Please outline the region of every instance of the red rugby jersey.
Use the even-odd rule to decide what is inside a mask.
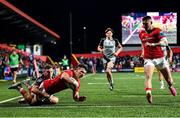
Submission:
[[[161,48],[161,46],[146,46],[145,44],[146,42],[153,43],[158,43],[161,39],[161,38],[165,37],[161,30],[162,29],[157,28],[153,28],[151,32],[149,32],[149,33],[144,30],[141,30],[139,34],[140,39],[142,43],[142,45],[144,49],[144,58],[147,59],[151,59],[160,58],[164,56],[163,52]]]

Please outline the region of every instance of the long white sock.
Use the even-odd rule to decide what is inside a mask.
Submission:
[[[151,90],[146,90],[146,94],[149,93],[151,94]]]
[[[164,86],[164,81],[162,79],[160,82],[160,86]]]
[[[111,80],[111,84],[115,83],[114,82],[112,77]]]

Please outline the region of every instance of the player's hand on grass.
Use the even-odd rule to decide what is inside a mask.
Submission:
[[[86,100],[86,97],[85,96],[81,96],[78,98],[78,102],[82,102]]]

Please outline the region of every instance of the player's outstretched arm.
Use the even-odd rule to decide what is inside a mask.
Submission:
[[[71,77],[66,73],[65,72],[62,74],[62,78],[60,79],[63,79],[67,86],[73,90],[73,99],[78,102],[82,102],[86,100],[86,97],[84,96],[79,96],[79,84],[75,78]]]
[[[73,90],[79,86],[78,82],[72,77],[71,77],[65,72],[64,72],[61,77],[61,79],[63,79],[67,86]]]
[[[73,99],[77,102],[82,102],[86,100],[86,97],[84,96],[79,96],[79,92],[76,90],[74,90],[73,93]]]

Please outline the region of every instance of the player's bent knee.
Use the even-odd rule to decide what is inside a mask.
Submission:
[[[147,74],[146,77],[147,80],[152,80],[152,75]]]
[[[50,102],[53,104],[57,104],[59,101],[60,100],[56,97],[52,95],[50,98]]]
[[[111,69],[109,68],[107,68],[106,71],[106,73],[111,73]]]
[[[25,95],[23,96],[28,103],[32,103],[31,102],[33,98],[29,93],[25,93]]]

